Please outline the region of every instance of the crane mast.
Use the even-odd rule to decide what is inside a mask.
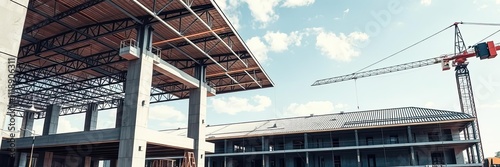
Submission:
[[[468,65],[467,58],[457,58],[454,63],[456,63],[455,71],[455,75],[461,111],[474,117],[473,121],[465,130],[465,135],[468,140],[477,140],[481,141],[479,130],[479,126],[477,116],[471,81],[469,71],[467,67]],[[481,142],[476,142],[473,147],[468,147],[466,152],[469,162],[476,163],[481,163],[484,158],[483,155],[483,150]],[[457,24],[455,24],[455,56],[461,53],[467,54],[466,46],[459,28]]]
[[[454,23],[455,31],[454,54],[449,54],[438,57],[418,61],[397,65],[365,71],[318,80],[313,83],[312,86],[316,86],[351,80],[390,73],[427,66],[441,63],[443,71],[451,69],[450,64],[455,67],[455,74],[458,93],[461,109],[462,112],[471,115],[474,119],[474,121],[464,129],[464,135],[467,140],[477,140],[481,141],[477,116],[470,75],[467,66],[468,65],[467,58],[478,57],[481,59],[489,59],[497,57],[497,50],[500,50],[500,45],[496,44],[496,45],[491,41],[477,44],[471,49],[467,49],[458,26],[458,22]],[[472,146],[466,149],[468,159],[470,163],[481,163],[484,157],[481,142],[478,142]]]

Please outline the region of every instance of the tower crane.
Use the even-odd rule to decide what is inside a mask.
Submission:
[[[443,71],[450,70],[453,66],[455,69],[455,75],[461,109],[462,112],[470,115],[475,118],[471,125],[465,129],[465,138],[481,141],[473,93],[469,71],[467,67],[468,63],[466,59],[476,57],[482,60],[495,58],[497,55],[497,50],[500,50],[500,44],[496,44],[492,41],[484,42],[476,44],[474,46],[467,48],[464,42],[458,26],[462,22],[457,22],[451,25],[455,27],[455,50],[454,54],[448,54],[433,58],[412,62],[376,69],[358,72],[350,74],[328,78],[315,81],[311,86],[316,86],[357,79],[385,74],[395,72],[417,68],[431,65],[440,64]],[[481,142],[479,142],[472,147],[466,149],[469,162],[477,163],[481,163],[483,158],[483,154]]]

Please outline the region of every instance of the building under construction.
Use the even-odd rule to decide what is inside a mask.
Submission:
[[[217,125],[211,125],[206,128],[207,141],[215,143],[215,153],[207,155],[206,166],[215,167],[236,167],[240,166],[251,167],[323,167],[329,166],[340,167],[411,166],[431,166],[435,165],[452,166],[482,166],[479,155],[468,156],[467,150],[481,141],[471,138],[466,131],[475,119],[468,114],[458,112],[412,107],[404,108],[398,108],[352,112],[323,115],[311,115],[307,116],[237,123]],[[187,136],[187,129],[172,129],[163,131],[168,134],[183,136]],[[166,157],[162,159],[173,159],[182,157]]]
[[[181,156],[186,152],[193,152],[196,166],[204,166],[205,153],[214,152],[214,144],[205,141],[206,111],[207,96],[214,96],[218,94],[270,87],[274,85],[217,5],[212,0],[68,0],[58,1],[36,0],[0,0],[0,31],[9,33],[1,36],[0,45],[0,74],[0,121],[10,117],[22,117],[22,122],[13,122],[1,132],[7,134],[1,145],[3,155],[0,166],[95,166],[100,160],[110,160],[113,166],[128,167],[144,166],[146,158],[174,155]],[[149,104],[181,99],[189,100],[188,135],[184,137],[170,135],[147,128]],[[85,113],[84,132],[57,134],[59,116]],[[116,127],[110,129],[96,130],[98,111],[115,108],[117,112]],[[34,119],[44,119],[43,132],[33,132]],[[21,138],[9,137],[17,133],[21,133]],[[33,133],[40,135],[32,139]],[[21,125],[21,129],[11,128]]]

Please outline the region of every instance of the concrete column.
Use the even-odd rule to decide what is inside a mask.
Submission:
[[[82,157],[83,161],[83,166],[86,167],[92,167],[92,158],[88,156],[84,156],[86,157]]]
[[[19,158],[19,160],[18,167],[26,167],[28,163],[27,164],[28,160],[27,159],[28,153],[20,153]]]
[[[109,160],[108,163],[109,167],[118,167],[117,164],[118,161],[115,159],[111,160]]]
[[[119,145],[118,161],[117,165],[121,167],[129,167],[144,166],[145,162],[147,141],[147,136],[141,135],[139,133],[142,129],[146,129],[148,117],[150,100],[150,94],[152,81],[153,67],[153,57],[148,56],[151,48],[152,28],[149,26],[142,26],[138,28],[138,45],[140,52],[140,58],[138,59],[129,61],[128,68],[124,101]]]
[[[196,66],[195,69],[195,77],[200,81],[199,88],[190,90],[189,99],[189,107],[188,126],[188,130],[187,137],[194,139],[194,150],[196,165],[201,167],[205,166],[205,160],[203,159],[205,152],[203,145],[205,142],[205,127],[206,113],[207,93],[207,89],[205,85],[205,70],[206,66]]]
[[[86,113],[85,114],[85,118],[84,131],[96,130],[98,115],[98,104],[96,103],[92,103],[88,104]]]
[[[311,166],[309,164],[309,152],[306,152],[305,162],[306,160],[305,165],[307,167]]]
[[[47,106],[46,112],[43,129],[43,135],[57,134],[58,123],[58,120],[61,108],[61,106],[56,104],[51,104]]]
[[[414,148],[413,146],[410,146],[411,161],[411,165],[417,165],[415,153]]]
[[[269,156],[270,155],[263,155],[262,159],[263,157],[263,164],[264,162],[263,167],[270,167]]]
[[[32,136],[32,132],[31,131],[33,130],[34,118],[34,113],[32,112],[25,112],[22,121],[21,126],[20,137],[28,137]]]
[[[413,141],[413,137],[412,133],[411,128],[410,126],[407,126],[407,133],[408,139],[408,143],[413,143],[417,141]]]
[[[52,167],[53,153],[51,152],[43,152],[38,154],[39,155],[37,159],[36,165],[34,166],[39,167]]]
[[[361,167],[361,158],[359,149],[356,149],[357,153],[357,166],[360,167]],[[355,130],[355,138],[356,146],[360,146],[359,145],[358,130]]]
[[[121,127],[122,121],[123,109],[123,105],[124,101],[122,98],[119,102],[116,112],[116,115],[115,128],[117,128]]]
[[[6,116],[11,117],[7,115],[8,109],[10,91],[13,85],[15,67],[17,59],[17,55],[19,50],[26,14],[28,9],[23,6],[27,6],[29,0],[18,0],[14,1],[6,0],[2,0],[0,3],[0,22],[2,26],[0,26],[0,32],[4,33],[1,38],[0,43],[0,112],[0,129],[8,129],[4,128]],[[1,141],[0,146],[1,148]]]
[[[305,149],[309,148],[308,138],[308,134],[306,133],[304,133],[304,147]]]

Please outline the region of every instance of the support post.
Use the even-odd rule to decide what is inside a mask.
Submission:
[[[87,131],[96,130],[98,115],[98,107],[97,103],[91,103],[89,104],[88,105],[87,110],[85,114],[85,118],[84,131]]]
[[[127,75],[125,94],[120,132],[118,159],[117,167],[129,167],[144,166],[145,162],[147,142],[147,136],[140,135],[141,130],[147,128],[147,124],[149,109],[153,69],[153,58],[149,56],[151,47],[152,34],[153,30],[149,25],[143,25],[138,28],[138,45],[140,52],[140,58],[138,59],[129,61]]]
[[[205,160],[203,159],[205,151],[203,145],[205,142],[205,124],[206,114],[207,92],[207,86],[205,86],[205,79],[206,75],[205,71],[207,67],[199,65],[195,67],[195,78],[199,80],[199,88],[191,89],[189,93],[189,107],[188,128],[187,137],[194,139],[194,149],[195,159],[196,165],[201,167],[205,165]]]
[[[34,121],[34,113],[32,112],[25,112],[25,113],[23,117],[21,126],[20,137],[29,137],[33,135],[32,133]]]
[[[410,165],[416,165],[416,160],[414,148],[412,145],[410,148],[410,152],[411,158]],[[408,139],[408,143],[414,143],[417,142],[413,140],[413,134],[412,136],[411,126],[407,126],[407,133]]]
[[[47,135],[56,134],[57,132],[59,115],[61,108],[61,106],[57,104],[51,104],[47,106],[46,112],[43,129],[43,135]]]
[[[18,167],[26,167],[27,165],[28,157],[27,159],[28,154],[23,152],[19,154],[19,158]]]
[[[117,103],[119,103],[117,107],[116,113],[115,128],[117,128],[121,127],[122,123],[123,110],[123,106],[124,100],[122,99]]]
[[[357,155],[357,166],[360,167],[361,167],[361,158],[359,149],[356,149]],[[359,145],[358,130],[355,130],[355,138],[356,146],[360,146]]]
[[[41,154],[40,152],[36,162],[36,165],[33,166],[42,167],[52,167],[53,153],[54,152],[42,152]]]

